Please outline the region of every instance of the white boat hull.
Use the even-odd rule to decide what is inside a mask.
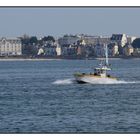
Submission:
[[[99,84],[106,84],[104,83],[112,84],[110,83],[115,82],[118,80],[116,78],[102,77],[92,76],[88,76],[84,75],[86,76],[75,76],[75,78],[77,82],[83,84],[81,83],[86,83]]]

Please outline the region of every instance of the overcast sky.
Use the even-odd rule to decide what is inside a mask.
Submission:
[[[129,35],[136,36],[140,36],[140,8],[0,8],[0,37],[4,36],[7,37],[13,37],[20,36],[24,34],[35,35],[39,37],[39,36],[50,35],[54,35],[56,38],[65,34],[77,34],[84,33],[84,34],[109,36],[113,33],[125,33]]]

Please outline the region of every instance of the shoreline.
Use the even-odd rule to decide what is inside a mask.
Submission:
[[[102,60],[105,58],[23,58],[19,57],[21,58],[9,57],[5,57],[7,58],[0,58],[0,61],[54,61],[58,60],[56,61],[65,60]],[[108,59],[112,60],[116,60],[125,59],[129,60],[130,59],[140,59],[140,57],[127,57],[129,58],[123,57],[111,57]]]
[[[3,58],[1,59],[0,57],[0,61],[49,61],[58,60],[58,61],[63,59],[42,59],[44,58],[40,59],[38,59],[32,58],[34,59],[30,58]]]
[[[88,57],[88,58],[80,56],[53,56],[55,57],[51,56],[44,57],[40,57],[32,56],[34,57],[30,56],[4,56],[2,57],[1,55],[0,60],[1,61],[46,61],[61,60],[103,60],[106,58],[102,57]],[[114,60],[127,59],[140,59],[140,56],[116,56],[114,57],[109,57],[110,60]]]

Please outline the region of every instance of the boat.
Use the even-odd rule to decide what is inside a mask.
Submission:
[[[92,73],[79,73],[79,72],[74,74],[74,75],[76,82],[81,84],[88,83],[103,83],[107,81],[109,82],[116,81],[117,81],[117,78],[112,76],[109,73],[108,75],[108,71],[111,71],[110,64],[109,66],[108,59],[108,49],[106,44],[105,46],[105,61],[101,61],[101,62],[98,67],[96,67],[94,68],[94,72]]]

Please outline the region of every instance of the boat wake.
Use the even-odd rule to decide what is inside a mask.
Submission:
[[[64,79],[62,80],[57,80],[52,83],[58,85],[64,85],[71,84],[75,81],[72,79]]]
[[[104,84],[102,85],[111,84],[135,84],[140,83],[140,81],[132,81],[118,80],[107,79],[97,80],[92,80],[87,78],[87,80],[85,77],[84,81],[87,83],[92,84]],[[52,84],[59,85],[67,85],[72,84],[77,82],[73,79],[59,79],[61,80],[57,80],[52,83]]]

